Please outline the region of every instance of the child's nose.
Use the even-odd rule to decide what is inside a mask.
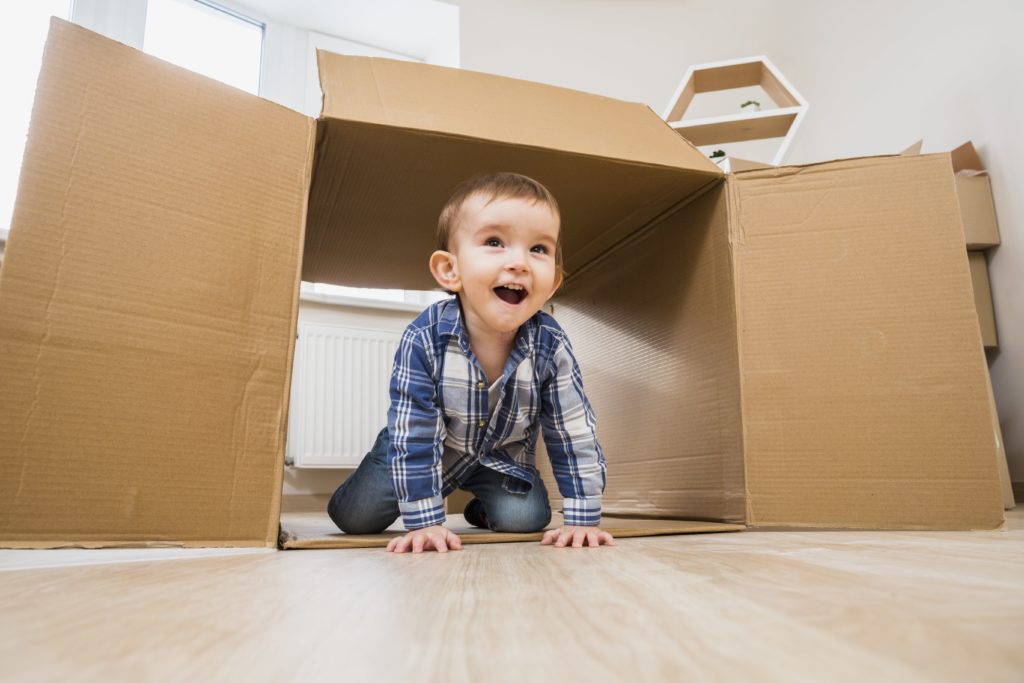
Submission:
[[[527,269],[527,260],[521,250],[509,250],[508,259],[505,266],[509,271],[522,272]]]

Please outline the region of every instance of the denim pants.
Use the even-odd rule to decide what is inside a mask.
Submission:
[[[388,468],[386,459],[389,443],[389,435],[386,427],[378,436],[374,445],[353,474],[340,485],[331,498],[327,510],[330,517],[343,532],[351,534],[377,534],[390,526],[400,515],[397,497]],[[503,484],[506,475],[478,465],[460,487],[470,492],[482,502],[490,530],[502,532],[535,532],[541,530],[551,521],[551,511],[545,486],[535,472],[532,488],[528,493],[512,493],[505,490]]]

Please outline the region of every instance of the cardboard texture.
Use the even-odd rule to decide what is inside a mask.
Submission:
[[[967,292],[957,202],[949,187],[950,161],[946,155],[857,159],[798,168],[750,172],[730,179],[730,232],[734,246],[747,498],[748,524],[805,526],[934,527],[989,527],[1001,520],[986,388],[986,367],[976,328],[971,292]],[[913,263],[902,257],[913,252]]]
[[[8,546],[147,544],[266,545],[276,541],[300,267],[304,279],[360,286],[425,287],[436,216],[451,187],[473,173],[510,169],[537,177],[560,198],[569,280],[552,306],[576,347],[609,462],[606,512],[788,527],[993,528],[1003,521],[985,373],[949,155],[863,159],[724,175],[645,107],[510,79],[383,60],[319,55],[326,107],[319,122],[169,65],[60,20],[52,21],[0,289],[0,351],[5,357],[0,398],[0,544]]]
[[[45,51],[6,258],[0,273],[0,355],[4,356],[0,396],[0,536],[7,547],[165,543],[189,545],[274,545],[277,540],[277,512],[304,218],[314,127],[304,116],[178,68],[70,24],[55,20]]]
[[[972,251],[967,253],[972,282],[973,296],[978,317],[982,340],[985,347],[994,348],[998,347],[994,310],[986,257],[984,252]]]
[[[281,517],[280,548],[287,549],[363,548],[386,547],[391,538],[405,534],[400,519],[383,534],[363,535],[350,535],[340,532],[330,519],[322,512],[284,512]],[[621,538],[704,533],[720,533],[744,530],[742,525],[721,523],[677,520],[631,519],[606,516],[602,519],[602,528],[612,533],[615,538]],[[543,530],[533,533],[498,533],[478,528],[467,523],[461,514],[449,515],[445,526],[460,536],[463,545],[520,542],[539,542],[546,530],[562,526],[561,514],[554,513],[550,524]]]

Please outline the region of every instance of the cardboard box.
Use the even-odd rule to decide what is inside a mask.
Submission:
[[[1000,238],[989,176],[974,147],[972,142],[968,141],[950,152],[954,171],[956,175],[956,188],[963,226],[966,245],[968,250],[983,250],[1000,245]],[[900,154],[911,156],[919,154],[924,141],[918,141]]]
[[[985,347],[990,348],[998,347],[994,310],[992,298],[986,257],[984,252],[976,251],[969,251],[968,256],[969,266],[972,279],[972,286],[975,305],[979,321],[982,340]]]
[[[1000,526],[1002,511],[983,357],[948,155],[862,159],[749,172],[728,177],[644,106],[490,75],[392,61],[319,54],[325,108],[318,121],[178,68],[65,22],[54,19],[42,67],[7,255],[0,277],[0,468],[0,543],[5,546],[157,544],[272,545],[276,542],[299,279],[362,286],[426,288],[437,212],[454,183],[476,172],[510,169],[542,180],[561,201],[568,282],[551,306],[575,344],[609,463],[606,512],[743,522],[754,526],[969,529]]]
[[[951,152],[954,171],[956,175],[957,194],[960,206],[967,248],[971,250],[983,250],[1001,244],[989,176],[972,143],[968,141]]]

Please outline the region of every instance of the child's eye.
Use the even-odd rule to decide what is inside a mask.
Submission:
[[[547,254],[548,250],[546,246],[542,245],[536,245],[531,248],[531,252],[542,254]]]
[[[501,241],[496,238],[488,238],[485,242],[485,246],[492,247],[501,247]]]

